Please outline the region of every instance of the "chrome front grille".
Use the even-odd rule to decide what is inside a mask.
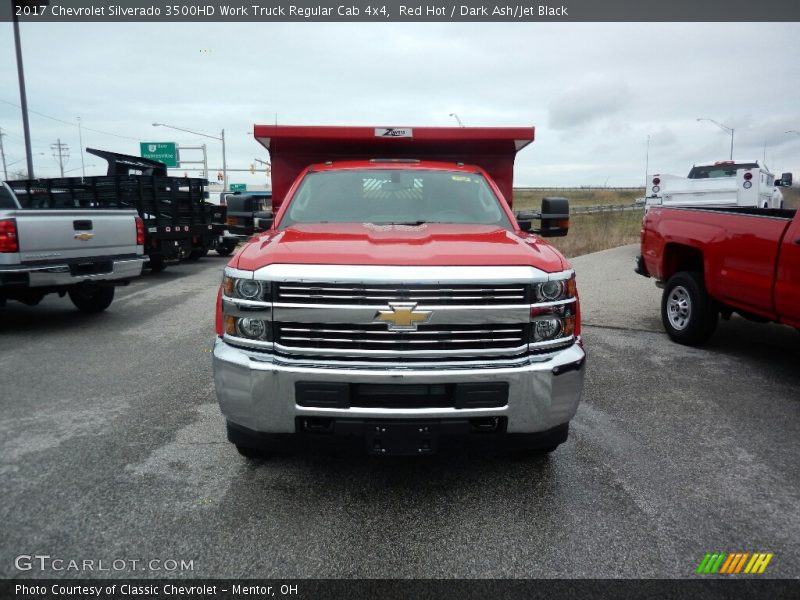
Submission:
[[[419,325],[416,331],[389,331],[385,324],[336,325],[328,323],[281,323],[275,323],[275,343],[278,348],[293,354],[304,353],[319,355],[328,352],[334,355],[413,357],[450,355],[454,356],[517,355],[527,351],[529,324],[434,325],[430,324]]]
[[[355,284],[282,282],[277,284],[275,301],[285,303],[341,305],[384,305],[390,302],[416,302],[422,305],[491,305],[524,304],[529,298],[528,286],[520,284],[503,285],[447,284],[411,284],[407,285],[387,284]]]

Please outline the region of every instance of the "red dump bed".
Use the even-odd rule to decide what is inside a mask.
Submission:
[[[276,213],[287,192],[298,175],[309,165],[331,161],[383,159],[413,159],[470,164],[483,168],[494,180],[510,206],[512,201],[513,167],[516,153],[534,140],[534,127],[500,128],[397,127],[301,126],[269,125],[254,125],[254,137],[269,150],[271,158],[273,197],[273,209]]]

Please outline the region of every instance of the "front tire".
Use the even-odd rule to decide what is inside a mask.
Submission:
[[[201,249],[194,249],[188,254],[187,260],[191,261],[195,261],[206,256],[208,253],[208,248],[203,248]]]
[[[258,448],[236,444],[235,446],[239,454],[244,457],[250,460],[263,460],[269,457],[269,453],[259,448]]]
[[[693,271],[676,273],[668,281],[663,292],[661,305],[662,323],[667,333],[672,340],[681,344],[693,346],[699,345],[707,341],[715,331],[718,322],[719,312],[717,305],[708,295],[706,291],[702,272]]]
[[[69,290],[68,292],[70,299],[77,309],[82,312],[89,313],[98,313],[104,311],[113,301],[115,292],[115,288],[110,286],[102,287],[77,287]]]
[[[227,256],[231,254],[234,250],[235,246],[224,245],[216,247],[216,252],[221,256]]]
[[[555,451],[559,446],[567,441],[569,433],[569,422],[552,429],[541,435],[534,435],[531,440],[523,444],[519,451],[524,456],[534,457],[547,455]]]
[[[148,265],[152,274],[158,273],[162,271],[166,268],[166,262],[163,256],[151,256]]]

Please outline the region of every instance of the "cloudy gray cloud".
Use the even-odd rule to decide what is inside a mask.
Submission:
[[[615,81],[596,77],[591,77],[579,86],[571,88],[556,97],[552,102],[549,108],[549,126],[553,129],[557,130],[581,128],[592,122],[596,122],[610,117],[619,113],[632,103],[632,91],[626,82],[619,80]]]
[[[73,123],[79,115],[87,128],[115,133],[116,137],[84,130],[84,145],[137,154],[139,141],[176,141],[184,145],[207,143],[212,168],[221,163],[219,142],[150,126],[156,121],[214,134],[226,128],[229,165],[241,169],[267,154],[248,134],[254,123],[314,124],[455,125],[453,111],[468,125],[497,126],[536,125],[538,139],[518,157],[517,180],[520,185],[633,185],[643,182],[647,138],[650,134],[650,168],[684,175],[693,161],[728,157],[729,137],[709,123],[697,123],[696,117],[711,117],[736,128],[736,155],[744,157],[763,157],[776,170],[800,170],[800,137],[783,133],[800,127],[800,87],[800,24],[563,24],[317,24],[76,24],[22,23],[22,31],[30,109]],[[37,173],[53,176],[57,168],[49,147],[58,137],[71,146],[70,170],[79,167],[77,127],[31,114],[31,128]],[[0,120],[9,161],[23,157],[19,110],[0,101]],[[0,61],[0,100],[18,104],[14,60]],[[13,58],[11,24],[0,24],[0,53]],[[231,177],[232,181],[262,183],[265,177],[244,172]]]

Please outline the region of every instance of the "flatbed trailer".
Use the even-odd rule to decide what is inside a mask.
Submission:
[[[53,178],[11,181],[7,182],[25,208],[74,208],[135,209],[145,225],[145,251],[152,272],[163,270],[167,264],[202,256],[215,246],[220,231],[213,221],[212,207],[205,202],[207,179],[168,176],[164,163],[139,157],[87,148],[88,152],[108,161],[108,170],[105,176]]]

